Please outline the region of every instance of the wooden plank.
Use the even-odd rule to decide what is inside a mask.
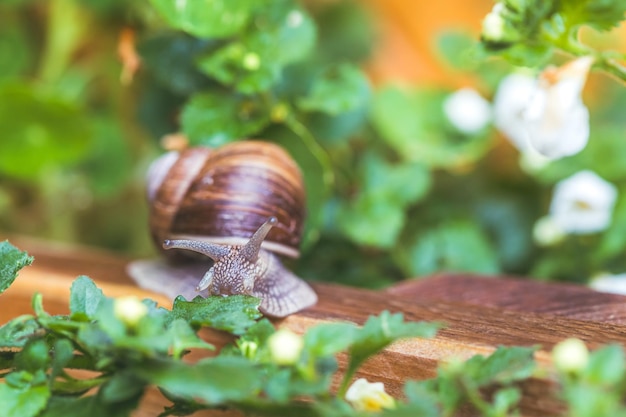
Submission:
[[[600,321],[604,323],[626,324],[626,298],[620,295],[598,292],[581,285],[561,283],[557,284],[510,277],[506,279],[462,274],[444,274],[421,280],[408,280],[385,290],[388,294],[416,301],[423,300],[450,302],[490,307],[506,310],[542,314],[548,316],[558,316],[587,321]]]
[[[447,326],[432,340],[410,339],[398,342],[367,362],[359,375],[374,381],[384,382],[392,395],[400,395],[401,386],[406,379],[423,379],[434,375],[437,365],[454,357],[468,358],[476,354],[489,354],[500,345],[543,346],[536,356],[540,364],[549,365],[549,351],[554,344],[569,336],[584,339],[592,348],[611,341],[626,345],[626,297],[595,292],[587,288],[571,285],[548,284],[516,279],[499,279],[460,275],[444,275],[428,279],[407,281],[385,291],[378,292],[319,283],[314,285],[321,301],[314,307],[275,323],[301,333],[310,327],[322,323],[341,321],[363,324],[370,315],[386,310],[403,313],[407,320],[444,322]],[[50,253],[38,246],[34,266],[26,269],[8,292],[0,296],[0,320],[4,322],[10,318],[30,311],[30,298],[35,290],[43,292],[45,307],[54,313],[66,309],[70,283],[76,277],[75,265],[80,265],[85,273],[92,276],[110,297],[129,293],[155,298],[165,305],[170,302],[166,298],[133,287],[125,273],[125,260],[91,253],[88,258],[79,252]],[[525,415],[556,415],[562,407],[551,393],[553,382],[533,379],[524,384],[523,410]],[[203,337],[220,347],[230,340],[219,332],[203,332]],[[160,396],[150,394],[141,410],[153,410],[166,402]],[[222,414],[200,413],[198,417]],[[152,415],[139,410],[137,416]],[[340,357],[341,366],[345,366],[345,357]]]

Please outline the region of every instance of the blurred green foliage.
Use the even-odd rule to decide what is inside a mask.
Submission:
[[[443,106],[453,89],[443,86],[371,86],[361,66],[368,60],[376,39],[376,22],[363,6],[352,1],[322,2],[227,0],[176,3],[172,0],[108,1],[51,0],[47,2],[16,0],[0,5],[0,230],[97,245],[137,255],[151,254],[143,178],[148,162],[161,152],[159,142],[163,135],[182,131],[192,143],[214,146],[249,137],[272,140],[286,147],[304,170],[309,212],[303,258],[292,266],[304,277],[379,288],[400,279],[445,271],[530,274],[543,278],[582,281],[601,271],[623,272],[626,262],[621,255],[626,247],[626,201],[622,196],[609,229],[593,235],[571,236],[557,246],[539,247],[532,238],[533,223],[547,212],[553,185],[581,169],[591,169],[626,192],[626,171],[619,156],[625,153],[623,107],[626,103],[626,93],[605,76],[595,82],[591,138],[584,152],[532,171],[522,169],[516,152],[490,124],[472,133],[460,131],[447,117]],[[493,98],[498,82],[515,68],[506,61],[491,59],[478,48],[476,38],[450,31],[433,42],[449,77],[472,75],[483,96]],[[134,45],[128,34],[134,34],[142,68],[135,74],[128,57],[118,60],[117,44]],[[527,66],[552,57],[544,47],[539,61],[529,52]],[[537,19],[558,19],[542,8],[535,9]],[[612,9],[611,17],[611,27],[622,15]],[[524,26],[533,37],[539,26]]]

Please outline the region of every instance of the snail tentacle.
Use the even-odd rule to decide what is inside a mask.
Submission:
[[[209,257],[215,261],[217,261],[228,254],[230,251],[230,247],[196,240],[168,240],[163,241],[163,249],[184,249],[194,251],[200,253]]]
[[[239,253],[243,259],[251,263],[255,263],[257,260],[260,248],[265,238],[273,226],[277,224],[277,218],[274,216],[272,216],[260,226],[247,243],[241,249]]]

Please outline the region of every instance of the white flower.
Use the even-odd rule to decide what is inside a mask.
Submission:
[[[589,360],[589,351],[584,342],[575,338],[569,338],[555,345],[552,351],[552,359],[557,369],[566,372],[580,372],[586,367]]]
[[[581,171],[563,180],[556,185],[550,207],[550,215],[558,227],[566,233],[579,234],[587,234],[602,231],[609,226],[618,191],[614,185],[604,180],[591,171]]]
[[[617,294],[626,295],[626,273],[618,274],[612,274],[604,273],[592,278],[590,283],[590,287],[597,291],[610,293]]]
[[[559,68],[548,68],[541,75],[539,79],[538,88],[533,95],[524,114],[528,128],[528,137],[530,145],[543,155],[554,159],[572,155],[578,153],[586,146],[589,136],[589,113],[582,101],[581,94],[590,68],[593,62],[593,57],[582,57]]]
[[[526,125],[526,121],[523,116],[530,101],[532,96],[537,88],[537,80],[531,76],[519,73],[514,73],[504,78],[499,85],[494,98],[494,124],[511,142],[520,152],[525,153],[529,147],[528,140],[528,131]]]
[[[268,342],[269,351],[273,362],[279,365],[290,365],[294,364],[299,360],[304,344],[302,337],[287,329],[280,329],[269,337]]]
[[[114,315],[127,326],[133,328],[137,326],[142,318],[146,316],[148,312],[148,309],[146,305],[142,303],[140,299],[134,296],[117,297],[114,301]]]
[[[565,236],[564,232],[551,216],[544,216],[535,223],[533,230],[533,237],[538,244],[542,246],[550,246],[561,242]]]
[[[533,150],[550,159],[555,159],[579,153],[586,146],[589,136],[589,113],[582,101],[581,95],[593,58],[584,56],[559,68],[548,68],[537,79],[521,74],[513,74],[503,79],[499,86],[494,99],[494,124],[523,154]]]
[[[491,118],[491,110],[489,102],[480,95],[476,90],[469,88],[464,88],[455,92],[446,98],[443,104],[444,113],[453,125],[460,131],[467,134],[473,134],[484,128]]]
[[[345,398],[356,410],[365,411],[379,411],[384,408],[388,409],[395,408],[395,399],[385,392],[384,384],[381,382],[371,383],[363,378],[359,378],[349,388],[346,393]]]

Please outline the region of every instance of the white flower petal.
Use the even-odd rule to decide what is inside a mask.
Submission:
[[[484,128],[491,119],[491,110],[489,102],[480,95],[476,90],[469,88],[464,88],[455,92],[446,98],[443,104],[444,112],[452,124],[460,131],[467,134],[473,134]]]
[[[537,80],[530,76],[516,73],[510,75],[503,79],[500,83],[494,99],[494,124],[520,152],[525,152],[528,148],[528,133],[526,125],[527,121],[524,119],[523,115],[534,93],[537,89]]]
[[[352,404],[353,407],[358,410],[369,411],[378,411],[384,408],[390,409],[395,407],[395,399],[385,392],[384,384],[381,382],[370,383],[364,378],[359,378],[350,386],[345,395],[345,399]]]
[[[593,58],[589,57],[584,57],[573,61],[559,68],[548,68],[541,74],[538,85],[533,94],[522,116],[527,122],[529,144],[539,152],[547,157],[554,159],[572,155],[581,151],[586,146],[589,136],[589,113],[582,101],[581,95]]]
[[[557,225],[566,233],[579,234],[595,233],[605,229],[609,226],[613,210],[617,197],[617,190],[614,185],[604,180],[591,171],[582,171],[558,183],[555,188],[550,208],[550,214]]]

